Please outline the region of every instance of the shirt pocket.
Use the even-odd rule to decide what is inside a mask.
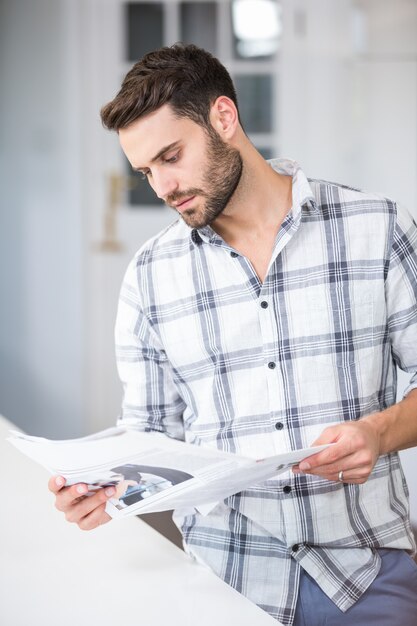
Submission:
[[[372,293],[362,293],[352,299],[317,297],[310,300],[308,304],[308,313],[306,317],[307,343],[306,349],[312,361],[317,367],[335,369],[333,368],[348,369],[354,365],[371,359],[375,353],[374,331],[375,327],[375,300]]]

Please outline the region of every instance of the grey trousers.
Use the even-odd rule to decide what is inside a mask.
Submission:
[[[380,572],[362,597],[349,609],[344,613],[327,597],[307,573],[302,572],[294,626],[417,626],[417,565],[405,551],[389,549],[379,550],[382,561]]]

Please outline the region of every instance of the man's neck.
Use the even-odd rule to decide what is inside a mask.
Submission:
[[[292,206],[292,177],[279,174],[270,167],[253,147],[253,152],[249,152],[249,157],[241,151],[244,166],[240,183],[229,204],[220,216],[211,224],[213,228],[223,239],[227,243],[247,258],[250,262],[261,283],[263,283],[267,275],[273,252],[277,234],[284,219]]]
[[[292,177],[279,174],[270,167],[254,148],[245,157],[241,181],[235,193],[225,210],[211,225],[216,232],[227,242],[231,245],[236,245],[242,241],[258,241],[269,240],[272,234],[274,239],[282,222],[292,206]]]

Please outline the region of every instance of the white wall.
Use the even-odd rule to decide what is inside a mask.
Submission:
[[[0,234],[0,289],[1,293],[0,330],[0,412],[32,433],[53,436],[68,436],[83,431],[83,373],[82,224],[79,194],[76,78],[72,69],[76,47],[71,39],[71,20],[67,2],[56,0],[3,0],[0,4],[0,169],[1,181]]]

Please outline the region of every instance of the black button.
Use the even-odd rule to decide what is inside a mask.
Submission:
[[[261,302],[261,306],[264,310],[265,309],[268,307],[268,302],[264,301]]]
[[[230,252],[231,257],[235,258],[239,256],[238,253],[237,253],[233,251]]]
[[[282,430],[284,427],[284,426],[282,422],[278,422],[275,424],[275,428],[278,430]]]
[[[274,362],[270,362],[269,361],[268,366],[271,369],[275,369],[276,365],[276,363]]]
[[[294,544],[291,549],[292,549],[293,552],[297,552],[299,548],[299,544]]]
[[[289,494],[292,490],[291,486],[287,485],[285,487],[284,485],[283,491],[285,494]]]

